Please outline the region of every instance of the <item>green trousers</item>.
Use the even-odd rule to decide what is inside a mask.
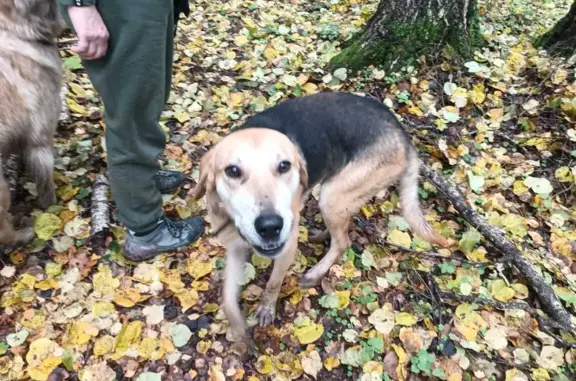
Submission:
[[[107,159],[112,195],[118,208],[120,221],[129,229],[137,233],[151,230],[162,215],[162,197],[155,184],[154,175],[159,169],[158,157],[165,151],[166,137],[158,122],[168,98],[171,84],[173,49],[173,0],[97,0],[97,7],[110,34],[107,54],[102,59],[82,61],[92,83],[102,98],[105,112]],[[68,26],[72,28],[66,8],[62,6],[61,13]]]

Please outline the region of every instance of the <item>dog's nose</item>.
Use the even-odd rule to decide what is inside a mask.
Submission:
[[[282,217],[276,214],[265,214],[259,216],[255,221],[255,228],[258,234],[264,239],[273,239],[278,237],[283,227],[283,221]]]

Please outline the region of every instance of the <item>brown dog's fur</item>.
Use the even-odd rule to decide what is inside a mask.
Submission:
[[[10,205],[10,194],[7,182],[5,181],[1,164],[0,166],[0,245],[16,246],[21,244],[25,244],[31,241],[34,237],[34,232],[33,228],[28,228],[19,230],[15,230],[12,223],[12,219],[9,213]]]
[[[260,212],[274,208],[287,210],[277,194],[282,191],[282,198],[286,197],[285,189],[290,189],[291,198],[289,207],[293,217],[286,243],[278,254],[273,254],[274,266],[256,314],[261,325],[270,324],[274,319],[277,298],[285,275],[294,260],[298,243],[298,226],[301,208],[309,193],[307,167],[304,159],[297,147],[283,134],[267,128],[252,128],[235,131],[223,139],[201,158],[199,183],[191,193],[193,198],[198,199],[206,193],[207,199],[208,219],[219,240],[227,246],[225,276],[223,294],[223,309],[231,325],[233,336],[238,339],[244,338],[247,327],[238,304],[239,288],[238,281],[242,279],[244,263],[254,246],[247,238],[249,218],[245,221],[245,214],[257,208]],[[446,246],[448,242],[432,230],[419,208],[416,191],[418,176],[418,163],[411,148],[403,141],[388,135],[366,147],[359,159],[349,162],[333,177],[322,183],[319,204],[328,231],[308,240],[317,241],[332,237],[328,254],[302,277],[301,284],[307,287],[317,284],[350,245],[348,230],[351,219],[370,198],[399,180],[403,214],[413,230],[431,242]],[[230,179],[225,170],[231,165],[242,167],[243,176],[238,179]],[[280,174],[276,170],[279,161],[288,161],[292,163],[292,171]]]
[[[53,140],[56,130],[61,109],[60,91],[62,74],[62,63],[56,43],[56,39],[62,28],[61,20],[55,0],[0,0],[0,157],[6,157],[14,153],[19,154],[23,159],[26,169],[31,175],[37,186],[40,206],[44,208],[56,203],[55,187],[53,177],[54,162],[53,149]],[[0,186],[0,199],[4,201],[0,207],[0,224],[5,224],[8,203],[4,202],[9,195],[6,186]],[[3,238],[7,241],[13,241],[17,238],[9,234],[10,229],[4,227]]]

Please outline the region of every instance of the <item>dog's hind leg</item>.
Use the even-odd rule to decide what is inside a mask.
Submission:
[[[51,145],[47,144],[48,145],[33,145],[29,146],[25,153],[24,157],[27,171],[32,177],[36,183],[38,194],[39,205],[44,209],[52,205],[57,203],[54,180],[53,176],[54,170],[54,160],[53,149]]]
[[[332,266],[350,245],[350,240],[348,231],[352,216],[356,214],[365,203],[382,189],[394,183],[405,168],[405,163],[400,159],[384,164],[374,157],[368,157],[362,160],[348,164],[343,170],[323,186],[321,190],[319,204],[323,218],[329,232],[331,239],[330,247],[326,255],[300,279],[300,284],[305,287],[311,287],[319,283]]]

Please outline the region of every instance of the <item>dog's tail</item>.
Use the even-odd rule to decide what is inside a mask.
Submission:
[[[399,183],[399,191],[403,217],[408,223],[413,233],[417,234],[431,243],[435,243],[446,248],[449,244],[447,240],[435,232],[425,218],[420,206],[418,194],[418,184],[420,161],[415,151],[411,151],[409,155],[408,165],[406,170],[401,177]]]

